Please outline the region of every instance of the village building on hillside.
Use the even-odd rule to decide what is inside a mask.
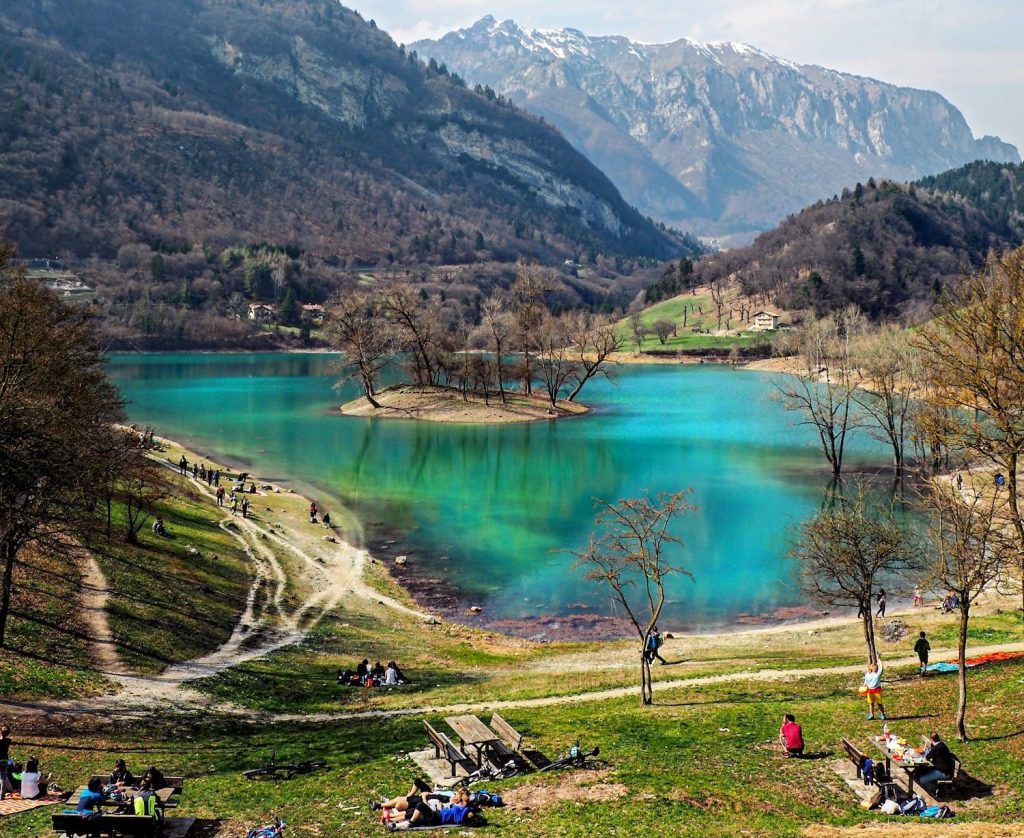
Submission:
[[[301,313],[302,320],[309,322],[315,325],[320,325],[323,323],[325,314],[324,306],[319,304],[302,304]]]
[[[759,311],[752,316],[749,330],[757,332],[775,330],[779,328],[780,320],[780,315],[765,311]]]
[[[277,306],[258,303],[253,303],[248,306],[248,312],[247,316],[249,320],[264,322],[274,322],[277,318]]]

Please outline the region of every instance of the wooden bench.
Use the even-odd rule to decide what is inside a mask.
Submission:
[[[131,814],[120,814],[106,813],[87,818],[77,814],[56,813],[52,814],[52,827],[55,832],[72,836],[76,835],[93,836],[107,835],[112,836],[137,836],[137,838],[154,838],[162,831],[163,819],[158,816],[142,816]]]
[[[540,752],[533,751],[528,755],[523,747],[524,737],[505,720],[497,714],[493,714],[489,727],[501,738],[492,743],[489,747],[496,759],[491,760],[497,765],[507,763],[510,759],[516,762],[520,770],[532,771],[548,761]]]
[[[435,730],[425,719],[423,723],[429,739],[435,750],[435,758],[439,759],[444,758],[449,762],[451,770],[451,777],[456,777],[456,768],[466,760],[466,756],[451,740],[448,736]]]
[[[521,753],[523,740],[523,736],[513,728],[510,724],[497,714],[493,714],[490,723],[490,728],[506,743],[511,747],[511,752]]]
[[[854,765],[856,769],[856,774],[857,778],[863,777],[863,770],[864,762],[868,757],[847,739],[843,738],[841,741],[844,749],[849,759]]]

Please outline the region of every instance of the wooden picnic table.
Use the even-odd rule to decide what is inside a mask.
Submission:
[[[158,800],[158,805],[162,808],[166,807],[172,796],[176,794],[177,789],[169,786],[157,790],[155,793]],[[77,808],[78,803],[82,794],[87,790],[88,786],[80,786],[68,799],[64,808]],[[106,806],[116,807],[125,805],[126,800],[115,800],[107,798],[103,801],[101,805]],[[129,798],[138,790],[130,787],[125,787],[121,789]]]
[[[928,760],[918,753],[920,759],[910,763],[902,759],[896,761],[886,745],[883,737],[870,737],[871,742],[885,757],[886,772],[892,777],[892,764],[898,765],[904,772],[907,779],[907,794],[914,794],[914,773],[918,768],[929,769],[933,767]],[[935,804],[935,800],[920,784],[918,794],[930,804]]]
[[[478,768],[483,766],[483,754],[484,748],[498,740],[497,735],[478,718],[473,715],[465,715],[461,716],[449,717],[444,720],[458,736],[463,744],[463,753],[466,745],[474,748],[476,752],[476,763]]]

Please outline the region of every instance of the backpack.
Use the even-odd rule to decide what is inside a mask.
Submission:
[[[924,802],[920,797],[915,795],[909,799],[900,806],[900,813],[906,815],[917,815],[924,811],[926,807]]]
[[[133,813],[138,816],[148,816],[155,817],[157,814],[157,798],[156,794],[150,791],[142,791],[134,797],[133,804]]]

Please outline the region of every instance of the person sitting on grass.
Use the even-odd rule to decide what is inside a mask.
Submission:
[[[168,534],[162,519],[161,517],[157,517],[152,526],[152,532],[157,535],[165,538]]]
[[[374,679],[381,680],[385,677],[386,671],[384,665],[378,660],[371,668],[369,673]]]
[[[45,797],[47,785],[51,775],[46,775],[45,779],[40,772],[38,760],[35,756],[31,756],[20,776],[20,792],[22,799],[33,800]]]
[[[795,716],[789,713],[784,714],[783,723],[780,729],[780,741],[789,757],[802,757],[805,745],[802,735],[802,729],[800,725],[796,723]]]

